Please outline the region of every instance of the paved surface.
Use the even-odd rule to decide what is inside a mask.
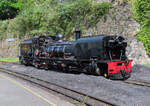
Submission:
[[[0,90],[0,106],[74,106],[74,105],[68,102],[62,100],[58,97],[55,96],[40,88],[38,88],[26,82],[19,80],[17,80],[5,74],[1,73],[0,74],[0,85],[1,83]]]
[[[145,87],[136,85],[128,84],[127,84],[122,81],[110,80],[100,76],[96,76],[90,75],[80,74],[64,73],[57,71],[46,71],[41,69],[37,69],[33,67],[28,66],[28,67],[21,65],[1,64],[0,63],[0,67],[2,67],[6,69],[13,70],[11,71],[22,73],[37,78],[57,84],[83,93],[100,99],[116,104],[120,106],[150,106],[150,87]],[[140,75],[144,76],[145,75],[144,70],[140,74],[138,70],[139,68],[139,66],[137,70],[134,70],[135,78],[138,74],[138,77],[142,77]],[[150,73],[150,71],[149,70],[145,70],[148,72],[145,74]],[[150,79],[150,77],[145,77],[143,78]],[[141,70],[142,71],[143,67]]]

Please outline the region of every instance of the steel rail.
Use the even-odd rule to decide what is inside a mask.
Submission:
[[[77,91],[61,86],[54,83],[53,83],[46,81],[33,77],[20,73],[12,71],[8,69],[0,68],[0,71],[14,76],[22,79],[32,83],[40,86],[52,91],[56,92],[72,99],[78,101],[82,103],[84,103],[89,106],[116,106],[116,104],[111,103],[105,100],[96,98],[97,97],[93,97]]]
[[[141,81],[128,79],[129,80],[125,80],[124,82],[130,84],[137,85],[141,86],[150,87],[150,82]]]

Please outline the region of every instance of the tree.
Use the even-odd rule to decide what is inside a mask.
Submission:
[[[0,3],[0,20],[12,19],[13,18],[22,10],[23,10],[23,4],[24,6],[23,1],[24,0],[1,0]]]

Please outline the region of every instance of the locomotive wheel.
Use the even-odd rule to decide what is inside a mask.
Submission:
[[[40,65],[36,64],[34,66],[39,69],[40,69]]]
[[[96,68],[95,73],[96,71],[96,75],[100,76],[101,74],[100,69],[98,68]]]
[[[23,61],[21,59],[20,64],[24,65],[23,64]]]
[[[48,67],[46,67],[48,66],[44,67],[45,71],[48,71]]]
[[[40,67],[41,66],[37,63],[34,63],[34,66],[39,69]]]
[[[26,66],[28,66],[28,62],[24,60],[23,61],[22,63]]]
[[[32,65],[37,68],[39,69],[40,67],[39,63],[35,60],[33,60]]]

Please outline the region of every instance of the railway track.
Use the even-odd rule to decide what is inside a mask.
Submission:
[[[150,87],[150,82],[141,81],[128,79],[128,80],[123,81],[126,82],[124,83],[130,84],[142,86]],[[18,62],[3,62],[1,63],[6,63],[11,64],[20,65],[20,63]]]
[[[150,87],[150,82],[141,81],[128,79],[129,80],[125,80],[124,82],[130,84],[142,86]],[[19,65],[21,64],[18,62],[14,62],[8,63],[10,62],[4,62],[6,63]]]
[[[150,82],[139,81],[135,80],[129,80],[131,79],[124,81],[126,83],[136,85],[148,87],[150,87]]]
[[[40,79],[39,79],[26,75],[16,72],[12,72],[11,70],[0,68],[0,72],[6,73],[22,79],[34,84],[38,85],[45,88],[49,90],[51,90],[57,93],[61,94],[74,100],[78,101],[82,103],[84,103],[88,106],[115,106],[116,104],[111,103],[102,99],[101,100],[94,97],[92,97],[90,96],[77,91],[72,90],[56,84],[50,82],[44,81]]]
[[[87,105],[91,105],[98,106],[103,105],[107,106],[105,105],[112,106],[110,105],[115,105],[117,104],[113,104],[103,100],[100,100],[94,97],[89,96],[79,92],[71,90],[72,89],[65,88],[61,86],[57,85],[53,83],[47,82],[33,77],[26,75],[16,72],[12,72],[11,70],[1,69],[0,67],[0,71],[2,71],[9,74],[14,75],[23,79],[39,85],[44,87],[53,91],[64,95],[68,97],[81,102],[85,102]],[[139,81],[135,80],[127,79],[129,80],[125,80],[124,83],[135,85],[141,86],[150,87],[150,82]],[[19,65],[19,63],[11,63],[9,64],[14,64]],[[7,61],[6,63],[8,63]]]

